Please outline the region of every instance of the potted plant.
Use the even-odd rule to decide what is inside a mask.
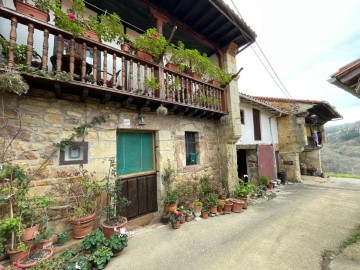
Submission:
[[[159,58],[164,55],[167,49],[168,45],[168,44],[164,36],[158,32],[155,28],[150,28],[144,33],[140,35],[132,42],[132,46],[137,50],[136,55],[139,57],[144,59],[148,61],[152,61],[152,58],[153,56],[156,60],[157,60],[161,59]],[[144,52],[149,55],[144,55]],[[147,56],[150,55],[151,57]]]
[[[44,260],[48,259],[52,256],[53,252],[53,249],[51,248],[40,248],[42,249],[37,249],[33,252],[23,258],[22,258],[16,262],[16,266],[20,269],[26,269],[32,267],[36,265],[40,262]]]
[[[218,199],[218,195],[215,193],[208,193],[210,194],[206,194],[204,198],[204,203],[209,209],[211,214],[216,214],[217,212]]]
[[[168,114],[168,109],[161,104],[156,110],[156,113],[159,115],[163,115],[163,116]]]
[[[224,200],[220,200],[219,198],[217,206],[217,210],[220,214],[222,212],[225,204],[225,201]]]
[[[227,67],[220,68],[217,64],[211,63],[208,70],[210,72],[208,72],[210,80],[210,83],[214,85],[216,87],[220,87],[220,86],[224,87],[225,86],[231,82],[232,78],[231,74],[227,71]]]
[[[90,252],[94,251],[100,247],[105,244],[106,239],[103,232],[99,229],[96,229],[90,233],[83,238],[81,242],[80,247],[84,250],[88,252]]]
[[[145,78],[144,82],[144,86],[147,91],[147,93],[150,97],[151,96],[156,92],[153,91],[161,89],[160,88],[160,84],[157,81],[155,77],[151,76],[153,77],[147,78]]]
[[[42,21],[47,22],[50,20],[49,13],[48,15],[51,4],[51,1],[47,0],[33,0],[33,5],[28,4],[28,0],[13,0],[17,12],[30,16]]]
[[[249,183],[247,184],[248,190],[248,194],[249,194],[251,198],[255,197],[255,196],[257,193],[257,187],[251,183]]]
[[[248,186],[244,184],[244,182],[240,180],[239,179],[239,183],[235,185],[234,190],[233,188],[234,196],[235,198],[240,199],[245,202],[244,203],[243,208],[246,209],[247,209],[247,197],[249,193]]]
[[[171,214],[170,219],[170,221],[172,225],[173,228],[175,229],[179,229],[180,227],[181,221],[183,218],[182,213],[176,210]]]
[[[79,183],[72,183],[69,188],[69,197],[71,206],[70,213],[71,211],[70,223],[73,228],[73,237],[76,239],[81,239],[92,231],[95,219],[97,215],[97,210],[99,205],[98,200],[102,192],[103,188],[100,184],[95,181],[91,179],[86,170],[83,170],[81,166],[82,176]]]
[[[113,254],[113,256],[117,256],[122,250],[128,246],[128,237],[126,233],[122,234],[120,233],[118,234],[113,234],[110,238],[105,241],[105,246],[106,246],[110,248]]]
[[[260,185],[263,186],[264,189],[266,190],[267,187],[270,182],[269,178],[267,176],[263,175],[261,177],[260,175],[259,182],[260,180]]]
[[[104,234],[107,239],[113,234],[117,231],[124,227],[127,223],[126,217],[119,215],[124,211],[126,207],[130,205],[130,201],[125,197],[120,195],[122,189],[120,181],[116,182],[115,180],[117,177],[115,158],[110,158],[109,161],[110,162],[108,174],[105,178],[106,183],[104,189],[106,193],[106,203],[103,207],[105,214],[105,219],[101,221],[101,227]]]
[[[169,190],[171,191],[167,191],[163,199],[164,204],[166,208],[166,211],[172,213],[170,212],[174,212],[177,208],[178,194],[177,190]]]
[[[208,58],[206,54],[201,54],[198,50],[194,49],[186,49],[186,54],[191,72],[193,72],[189,74],[194,77],[196,79],[201,80],[201,78],[206,76],[208,74],[211,63],[210,59]]]
[[[10,239],[10,245],[5,248],[10,257],[10,261],[14,262],[25,256],[29,251],[30,246],[24,243],[22,238],[26,225],[23,221],[21,213],[19,209],[23,202],[27,200],[26,196],[29,189],[29,185],[30,181],[26,175],[25,171],[18,165],[14,165],[7,163],[0,168],[0,204],[4,209],[8,209],[7,213],[2,218],[0,221],[0,238]]]
[[[110,248],[106,246],[101,246],[89,256],[89,259],[88,259],[94,269],[104,269],[109,261],[110,261],[113,254]]]
[[[83,254],[78,254],[80,255],[76,256],[65,264],[63,269],[66,270],[71,270],[82,269],[86,270],[90,268],[90,262],[88,258]]]
[[[63,245],[68,241],[68,237],[69,235],[68,231],[62,231],[58,233],[57,236],[57,244],[59,245]]]
[[[229,199],[225,201],[224,206],[224,212],[228,214],[231,213],[233,204]]]
[[[170,58],[166,66],[167,67],[171,70],[177,72],[183,72],[185,68],[185,64],[187,60],[186,50],[185,49],[184,44],[180,41],[179,40],[177,45],[176,47],[173,43],[169,48]]]
[[[163,174],[161,175],[162,181],[162,183],[164,187],[165,196],[162,197],[163,202],[165,207],[165,211],[168,212],[172,213],[177,209],[177,205],[176,205],[178,198],[178,194],[177,190],[172,188],[173,181],[173,177],[175,173],[175,171],[171,166],[169,158],[168,160],[168,165],[164,170]]]
[[[207,219],[209,214],[209,209],[207,207],[203,207],[201,211],[202,214],[201,215],[202,218]]]
[[[48,223],[48,218],[47,216],[43,216],[40,222],[40,228],[38,233],[34,241],[34,243],[38,245],[38,248],[42,249],[47,248],[53,248],[54,237],[53,232],[53,227],[49,226]]]

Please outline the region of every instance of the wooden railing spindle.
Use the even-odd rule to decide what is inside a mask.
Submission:
[[[98,62],[97,57],[97,48],[98,47],[94,46],[93,51],[93,70],[94,84],[96,84],[97,80],[97,67],[98,63],[96,62]]]
[[[112,84],[112,88],[116,88],[117,75],[116,74],[117,70],[116,72],[116,55],[114,52],[113,57],[113,69]]]
[[[87,46],[85,42],[82,45],[82,56],[81,73],[81,81],[84,82],[85,82],[86,70],[86,50]]]
[[[103,87],[107,87],[107,50],[104,50],[104,51],[103,55],[104,53],[103,69]]]
[[[71,39],[70,44],[70,66],[69,64],[70,70],[70,74],[71,80],[74,80],[74,76],[75,60],[75,40],[73,39]]]
[[[34,39],[33,41],[34,25],[31,23],[29,23],[28,28],[27,45],[26,60],[26,64],[28,67],[31,66],[33,50],[33,45]]]
[[[14,51],[13,49],[16,42],[17,36],[17,25],[18,23],[17,18],[13,17],[11,19],[11,27],[9,41],[9,52],[7,64],[10,68],[14,66]]]
[[[45,29],[44,32],[43,37],[44,35],[43,44],[42,56],[41,69],[44,70],[48,70],[48,64],[47,66],[48,61],[48,57],[49,39],[49,33],[48,29]]]

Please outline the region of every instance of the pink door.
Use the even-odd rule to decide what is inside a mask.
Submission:
[[[267,176],[271,180],[275,179],[276,178],[275,173],[275,163],[273,149],[271,145],[258,145],[258,151],[257,149],[258,157],[258,169],[259,177],[263,175]]]

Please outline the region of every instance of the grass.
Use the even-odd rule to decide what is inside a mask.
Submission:
[[[360,225],[359,225],[352,236],[346,240],[344,241],[343,246],[344,247],[346,247],[353,244],[358,243],[356,242],[360,241]]]
[[[360,179],[360,175],[352,175],[348,174],[332,173],[327,173],[327,176],[335,177],[340,178],[345,178]]]

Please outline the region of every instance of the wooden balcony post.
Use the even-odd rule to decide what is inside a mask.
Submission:
[[[31,23],[29,23],[28,28],[27,46],[26,59],[26,64],[27,66],[31,66],[33,50],[33,45],[34,39],[33,41],[34,25]]]
[[[98,62],[97,55],[97,49],[96,45],[93,49],[93,72],[94,82],[95,80],[94,84],[96,84],[97,80],[97,67],[98,65],[97,60]]]
[[[124,92],[125,88],[125,79],[126,73],[125,75],[126,64],[126,60],[124,56],[122,56],[122,72],[121,70],[122,81],[121,90],[123,90]]]
[[[103,87],[107,87],[107,50],[104,50],[103,54],[104,58],[103,65],[103,76],[102,74],[103,80]]]
[[[62,57],[64,42],[63,37],[60,33],[58,36],[58,43],[56,57],[56,73],[62,72],[61,71],[62,61]]]
[[[71,39],[70,44],[70,61],[69,68],[71,80],[74,80],[74,76],[75,60],[75,40],[73,39]]]
[[[47,66],[48,59],[48,55],[49,41],[48,43],[49,35],[49,30],[47,29],[45,29],[43,33],[44,38],[43,43],[42,58],[41,69],[44,70],[48,70],[48,64]]]
[[[11,68],[12,67],[14,66],[14,51],[13,49],[16,42],[17,34],[17,26],[18,22],[16,18],[12,16],[11,21],[11,27],[9,41],[9,53],[7,62],[7,66]]]
[[[116,55],[114,52],[113,57],[113,68],[112,83],[112,87],[115,88],[116,88],[117,75],[116,72],[117,72],[116,69]]]
[[[82,56],[81,73],[81,82],[85,82],[86,70],[86,50],[87,46],[85,42],[83,42],[82,47]]]

